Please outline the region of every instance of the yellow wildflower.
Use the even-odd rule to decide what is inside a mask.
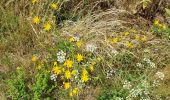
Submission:
[[[62,71],[65,72],[65,68],[62,68]]]
[[[141,39],[141,41],[144,41],[142,42],[146,41],[146,36],[143,36]]]
[[[52,71],[55,72],[53,73],[59,75],[61,72],[61,68],[58,66],[54,67],[53,67]]]
[[[87,82],[89,79],[88,73],[86,69],[84,68],[82,72],[82,74],[81,78],[82,82]]]
[[[129,48],[133,48],[134,46],[131,42],[127,41],[126,44],[127,47]]]
[[[97,60],[99,61],[103,60],[102,59],[98,57]]]
[[[76,41],[76,45],[79,49],[81,47],[82,43],[83,42],[79,41],[77,43]]]
[[[31,60],[34,62],[36,62],[38,59],[39,58],[35,55],[33,55]]]
[[[139,35],[135,35],[135,40],[138,41],[139,39]]]
[[[165,31],[167,27],[166,26],[166,25],[163,25],[162,27]]]
[[[138,32],[134,29],[129,30],[134,33]]]
[[[87,70],[84,68],[82,72],[82,75],[84,75],[88,74]]]
[[[163,27],[163,25],[162,24],[158,24],[159,27]]]
[[[77,61],[80,62],[82,61],[84,57],[82,56],[84,55],[78,54],[77,55]]]
[[[42,65],[38,65],[37,69],[40,70],[42,67]]]
[[[32,4],[34,4],[39,1],[37,0],[32,0]]]
[[[70,91],[69,96],[72,97],[73,95],[72,91],[71,93]]]
[[[42,61],[39,65],[38,63],[37,69],[39,69],[39,70],[43,68],[44,67],[44,63]]]
[[[70,87],[70,83],[68,82],[64,82],[64,87],[65,89],[69,89]]]
[[[116,36],[113,40],[113,43],[117,43],[118,42],[118,38]]]
[[[91,64],[94,65],[97,63],[93,61]],[[96,58],[99,59],[100,59],[101,58]],[[99,61],[100,61],[101,60],[99,60]]]
[[[88,75],[84,74],[86,75],[82,75],[81,78],[82,82],[87,82],[89,79]]]
[[[51,29],[51,25],[48,23],[47,22],[44,26],[44,30],[49,31]]]
[[[69,67],[67,68],[71,68],[73,65],[73,61],[69,60],[66,60],[64,64],[64,66]]]
[[[38,65],[37,69],[41,70],[40,69],[43,67],[39,65]]]
[[[56,3],[52,3],[51,6],[52,9],[57,10],[58,8],[58,4]]]
[[[130,33],[129,32],[125,32],[125,36],[129,35]]]
[[[74,75],[77,73],[76,70],[72,70],[71,74]]]
[[[94,65],[90,65],[90,71],[93,72],[94,70]]]
[[[53,65],[56,66],[57,66],[57,62],[55,61]]]
[[[41,19],[37,16],[36,15],[33,19],[33,23],[35,24],[39,24],[40,20]]]
[[[74,42],[75,40],[73,37],[69,39],[70,42]]]
[[[154,25],[158,25],[159,24],[159,20],[157,18],[154,22]]]
[[[66,69],[65,74],[66,79],[70,79],[71,77],[71,73],[68,69],[67,71]]]
[[[74,95],[77,94],[79,89],[78,88],[75,88],[75,90],[74,88],[72,92]]]

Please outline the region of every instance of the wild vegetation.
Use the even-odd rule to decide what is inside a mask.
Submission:
[[[170,15],[170,0],[1,0],[0,3],[0,76],[0,96],[1,100],[73,100],[170,100]]]

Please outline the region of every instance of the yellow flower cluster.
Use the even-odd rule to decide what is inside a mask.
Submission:
[[[43,24],[43,29],[46,31],[50,31],[52,28],[52,23],[51,22],[47,22]],[[39,25],[37,24],[40,24],[40,21],[43,21],[41,20],[45,18],[46,17],[40,18],[39,16],[35,16],[32,18],[33,24]],[[51,3],[51,5],[50,6],[52,10],[58,10],[59,8],[59,4],[57,3]],[[38,3],[39,0],[33,0],[31,1],[33,5],[36,3]]]
[[[145,35],[141,35],[140,33],[140,35],[135,33],[137,32],[135,30],[131,30],[132,33],[134,33],[134,35],[129,32],[126,32],[122,33],[122,32],[119,34],[114,33],[114,39],[113,37],[112,42],[115,46],[117,43],[121,43],[119,44],[124,43],[126,44],[124,45],[128,48],[134,48],[135,47],[135,43],[137,42],[141,42],[139,41],[144,42],[147,40]],[[134,39],[130,38],[133,37],[134,37]]]
[[[163,29],[164,30],[168,29],[167,28],[167,26],[163,24],[162,25],[158,19],[157,18],[154,22],[154,25],[158,27]]]
[[[87,70],[84,68],[82,72],[82,74],[81,78],[82,82],[87,82],[89,80],[89,76]]]
[[[94,70],[95,62],[90,61],[93,59],[87,59],[89,58],[85,56],[87,52],[84,55],[84,51],[80,53],[79,51],[81,51],[78,49],[82,49],[83,42],[84,41],[80,40],[80,36],[79,34],[77,35],[76,33],[75,37],[71,37],[71,38],[67,40],[71,43],[72,47],[75,47],[75,49],[68,51],[68,52],[67,56],[65,53],[64,59],[61,58],[63,57],[58,57],[58,55],[60,56],[61,54],[57,54],[57,61],[54,61],[51,69],[50,70],[52,74],[51,76],[51,80],[54,80],[55,82],[59,82],[60,86],[61,84],[62,89],[69,91],[69,96],[73,96],[78,94],[78,93],[82,88],[81,84],[82,85],[87,84],[91,78],[92,76],[92,74],[90,73],[94,72]],[[36,14],[34,17],[33,15],[31,21],[35,26],[37,28],[41,28],[45,31],[51,31],[51,33],[53,28],[54,30],[53,23],[54,25],[53,21],[50,21],[50,20],[55,17],[49,16],[51,17],[42,16]],[[49,5],[52,11],[53,10],[59,10],[60,5],[57,3],[54,2]],[[33,55],[31,59],[33,63],[34,62],[37,62],[38,58],[36,55]],[[40,0],[31,0],[32,3],[35,7],[38,6],[33,4],[38,4]],[[118,42],[118,38],[116,38],[112,41],[116,42],[114,43]],[[38,66],[39,71],[42,67],[42,65],[38,65]],[[58,60],[60,58],[62,59],[62,61]],[[89,64],[89,62],[93,62]],[[126,34],[128,35],[127,32]],[[62,81],[62,85],[61,83]],[[58,64],[57,62],[58,61]]]
[[[77,84],[73,82],[75,81],[76,82],[75,76],[79,77],[78,79],[79,81],[84,83],[88,82],[90,78],[90,74],[89,74],[88,70],[92,72],[94,71],[94,65],[97,63],[93,62],[89,65],[89,68],[87,68],[81,65],[83,64],[79,62],[82,62],[84,60],[84,56],[82,54],[78,53],[76,56],[76,59],[74,60],[69,59],[65,60],[66,61],[62,64],[60,65],[59,66],[57,62],[54,62],[52,70],[52,73],[57,76],[59,76],[58,78],[62,80],[63,82],[63,87],[64,89],[69,91],[69,96],[73,96],[77,94],[78,94],[78,93],[80,89],[81,88],[77,87],[73,88],[72,83],[75,84]],[[79,75],[78,72],[78,71],[81,72],[80,76],[76,76]],[[76,65],[77,67],[82,66],[82,69],[81,67],[77,69]]]

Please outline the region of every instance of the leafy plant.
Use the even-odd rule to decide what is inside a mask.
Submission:
[[[29,100],[27,99],[31,96],[30,95],[28,91],[28,89],[25,83],[26,79],[24,71],[22,68],[18,68],[16,72],[17,73],[14,73],[12,74],[10,79],[8,81],[7,79],[8,92],[7,92],[10,98],[14,100],[24,99],[25,100]]]
[[[155,35],[156,33],[156,36],[163,38],[170,38],[170,30],[166,25],[162,24],[157,20],[158,21],[155,21],[153,26],[152,26],[151,30]]]
[[[73,51],[74,47],[73,49],[73,45],[69,42],[64,40],[62,42],[61,40],[58,44],[60,45],[57,46],[59,50],[62,50],[66,52],[71,51]]]
[[[49,72],[45,70],[42,70],[38,72],[35,77],[35,83],[34,83],[32,88],[33,90],[34,99],[36,100],[40,100],[42,97],[43,95],[46,95],[51,92],[54,87],[55,86],[52,86],[49,82],[50,79],[48,78],[50,78],[49,73]],[[49,97],[47,96],[48,99],[49,98],[51,97]],[[43,98],[45,98],[46,98],[45,96]]]

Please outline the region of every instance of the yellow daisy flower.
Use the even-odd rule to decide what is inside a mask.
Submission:
[[[32,4],[34,4],[39,1],[37,0],[32,0]]]
[[[55,66],[53,67],[57,66],[57,62],[55,61],[53,65]]]
[[[74,95],[77,94],[79,89],[78,88],[74,88],[72,92]]]
[[[75,40],[73,37],[69,39],[70,42],[74,42]]]
[[[82,72],[82,75],[84,75],[88,74],[87,70],[84,68]]]
[[[116,36],[113,40],[113,43],[117,43],[118,42],[118,38]]]
[[[82,43],[83,42],[79,41],[77,43],[76,41],[76,45],[79,49],[81,47]]]
[[[82,75],[81,78],[82,82],[87,82],[89,79],[88,75],[84,74],[86,75]]]
[[[142,42],[146,41],[146,36],[143,36],[141,39],[141,41],[144,41]]]
[[[68,69],[67,71],[66,69],[65,74],[66,79],[70,79],[71,77],[71,73]]]
[[[130,33],[129,32],[125,32],[125,36],[129,35]]]
[[[49,31],[51,29],[51,25],[48,23],[47,22],[44,26],[44,30]]]
[[[163,25],[162,27],[165,31],[167,29],[166,25]]]
[[[51,6],[52,9],[57,10],[58,8],[58,3],[52,3]]]
[[[84,55],[78,54],[77,55],[77,61],[80,62],[82,61],[84,57],[82,56]]]
[[[88,73],[86,69],[84,68],[82,72],[82,74],[81,78],[82,82],[87,82],[89,79]]]
[[[54,74],[59,75],[61,72],[61,68],[58,66],[55,67],[54,66],[52,70]]]
[[[33,23],[35,24],[39,24],[40,20],[41,19],[37,16],[36,15],[33,19]]]
[[[76,70],[72,70],[71,74],[74,75],[77,73]]]
[[[90,65],[90,71],[93,72],[94,70],[94,65]]]
[[[73,95],[72,91],[71,93],[70,91],[69,96],[72,97]]]
[[[135,35],[135,40],[138,41],[139,39],[139,35]]]
[[[73,61],[69,60],[66,60],[64,64],[64,66],[68,67],[69,68],[73,67]]]
[[[162,24],[158,24],[159,27],[163,27],[163,25]]]
[[[64,82],[64,87],[65,89],[69,89],[70,87],[70,83],[68,82]]]
[[[157,18],[154,22],[154,25],[158,25],[159,24],[159,20]]]
[[[38,59],[39,58],[35,55],[33,55],[31,60],[34,62],[36,62]]]
[[[65,72],[65,68],[62,68],[62,71]]]
[[[134,48],[134,46],[131,42],[127,41],[126,44],[127,47],[130,48]]]

